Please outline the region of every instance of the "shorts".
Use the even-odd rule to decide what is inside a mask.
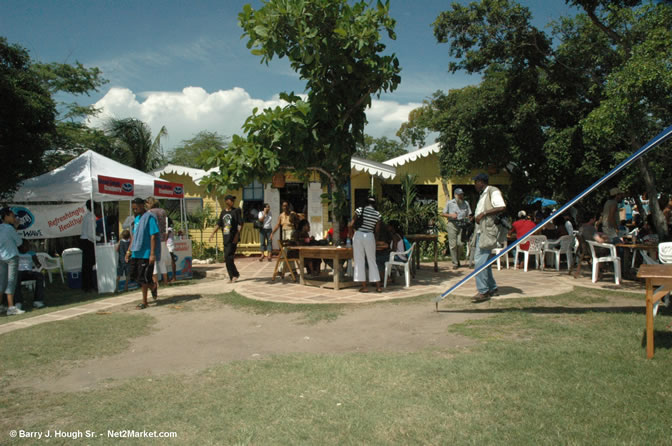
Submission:
[[[153,273],[156,275],[167,274],[167,268],[164,260],[163,259],[155,261],[154,266]]]
[[[117,266],[117,277],[119,277],[124,276],[127,280],[131,278],[130,275],[130,264],[126,262],[119,262]]]
[[[130,271],[131,279],[135,280],[138,284],[148,284],[152,283],[153,264],[152,266],[149,262],[149,259],[131,258],[129,263],[130,267]]]

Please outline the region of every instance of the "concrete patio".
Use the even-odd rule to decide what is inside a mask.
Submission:
[[[356,287],[337,290],[302,285],[292,282],[288,275],[271,282],[275,262],[259,262],[257,257],[242,257],[235,260],[241,276],[240,280],[234,283],[228,283],[228,275],[224,264],[194,265],[193,270],[207,278],[189,286],[161,287],[160,298],[190,294],[211,295],[234,291],[250,299],[295,304],[349,304],[368,303],[428,295],[428,306],[433,306],[432,299],[448,289],[472,270],[466,267],[453,271],[450,262],[439,262],[439,272],[434,272],[432,263],[422,263],[409,289],[403,288],[403,279],[398,279],[381,293],[375,292],[375,287],[369,287],[369,293],[360,293]],[[583,267],[581,277],[576,279],[568,274],[566,270],[558,272],[553,269],[524,271],[511,269],[493,270],[501,295],[493,299],[511,299],[546,296],[550,297],[572,291],[574,286],[630,292],[641,294],[644,306],[644,284],[636,281],[623,281],[620,286],[614,285],[613,274],[607,271],[598,283],[591,283],[589,267]],[[14,321],[0,325],[0,334],[47,322],[67,319],[84,314],[104,311],[112,307],[141,301],[141,293],[137,291],[119,296],[113,296],[99,301]],[[471,280],[457,290],[454,294],[470,296],[476,293],[475,282]]]

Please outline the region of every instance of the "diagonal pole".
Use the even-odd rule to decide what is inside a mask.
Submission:
[[[435,298],[436,309],[438,312],[438,303],[469,280],[477,275],[495,262],[501,257],[508,254],[511,250],[521,243],[525,242],[527,238],[550,221],[563,214],[565,211],[606,182],[626,167],[649,151],[661,144],[672,136],[672,126],[665,129],[625,160],[578,195],[562,206],[557,211],[530,230],[522,237],[506,247],[498,254],[490,259],[483,265],[466,276],[442,294]]]

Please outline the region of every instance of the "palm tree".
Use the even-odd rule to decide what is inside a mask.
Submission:
[[[106,125],[106,134],[112,138],[115,146],[119,161],[144,172],[148,171],[160,166],[165,163],[165,158],[163,154],[161,143],[161,138],[167,136],[167,131],[164,125],[153,140],[151,130],[147,124],[139,120],[131,118],[125,119],[111,119]]]

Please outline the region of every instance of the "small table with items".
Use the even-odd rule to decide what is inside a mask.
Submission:
[[[642,255],[642,260],[647,253],[657,253],[658,248],[658,244],[646,243],[616,243],[615,247],[624,249],[623,254],[623,262],[622,269],[624,277],[629,278],[634,278],[635,273],[630,271],[634,268],[637,251]],[[630,268],[626,267],[630,264]]]
[[[336,290],[345,287],[354,286],[357,284],[353,281],[341,282],[341,263],[344,259],[347,261],[353,259],[353,249],[348,247],[326,246],[290,246],[287,250],[294,251],[298,251],[299,257],[299,263],[300,283],[303,285],[316,285],[322,287],[328,287],[332,286]],[[333,286],[331,283],[317,280],[306,280],[304,276],[304,260],[307,258],[319,258],[323,260],[328,259],[332,260],[333,264]]]
[[[646,349],[647,359],[653,358],[654,352],[654,305],[672,290],[672,264],[642,264],[636,278],[646,279]],[[653,287],[661,287],[656,289]]]
[[[438,273],[438,261],[437,257],[438,251],[438,235],[434,234],[413,234],[411,235],[406,235],[406,238],[411,244],[415,242],[416,244],[416,249],[414,249],[412,262],[411,265],[411,272],[413,277],[415,277],[415,270],[420,268],[420,242],[433,242],[434,264],[434,271]]]

